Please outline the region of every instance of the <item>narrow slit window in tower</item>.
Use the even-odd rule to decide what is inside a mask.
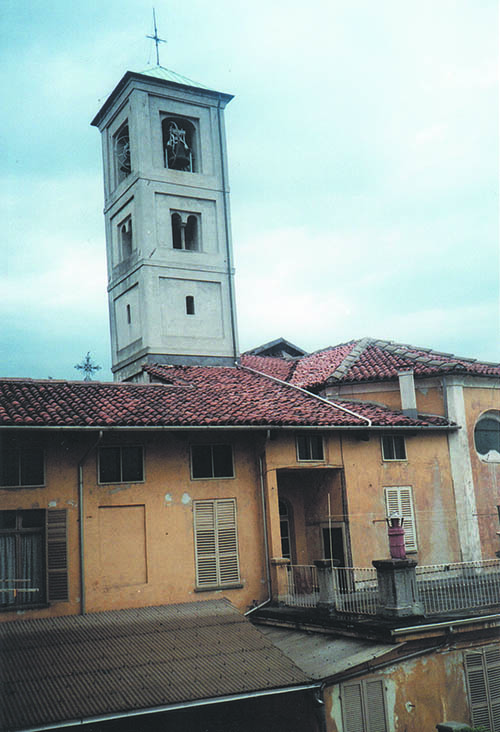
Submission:
[[[195,310],[194,297],[192,296],[186,296],[186,314],[189,315],[193,315],[195,314]]]
[[[127,320],[127,324],[131,325],[131,308],[130,304],[127,304],[126,309]]]

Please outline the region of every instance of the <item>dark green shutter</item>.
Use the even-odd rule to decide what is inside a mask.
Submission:
[[[67,538],[67,511],[64,509],[55,509],[47,511],[47,562],[48,584],[48,596],[49,602],[60,601],[65,601],[69,600],[68,593]]]

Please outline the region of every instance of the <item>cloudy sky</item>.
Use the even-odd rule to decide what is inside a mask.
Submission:
[[[161,64],[211,87],[236,95],[226,111],[240,344],[242,351],[281,336],[309,350],[369,335],[487,360],[499,360],[497,0],[275,0],[155,0],[160,35],[169,41],[161,47]],[[107,380],[110,372],[100,135],[88,124],[126,70],[140,71],[155,63],[153,43],[144,37],[152,31],[152,4],[141,0],[90,0],[73,4],[65,0],[2,0],[0,71],[4,108],[0,125],[2,252],[0,277],[1,329],[0,376],[79,378],[74,366],[89,350]]]

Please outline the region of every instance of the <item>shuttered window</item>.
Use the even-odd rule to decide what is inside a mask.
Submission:
[[[403,527],[405,532],[405,545],[407,551],[417,551],[417,542],[415,518],[412,490],[408,485],[403,487],[387,487],[384,489],[387,515],[394,513],[398,513],[402,515],[404,519]]]
[[[196,570],[196,586],[201,588],[234,584],[240,581],[239,569],[236,509],[236,499],[219,499],[221,500],[194,501],[194,523]]]
[[[68,599],[67,549],[66,524],[66,510],[53,510],[32,509],[0,511],[0,606],[8,609],[43,605],[50,602]]]
[[[490,732],[500,732],[500,643],[472,652],[466,652],[464,656],[472,726],[483,726]]]
[[[349,682],[341,686],[341,692],[343,723],[343,732],[388,732],[386,704],[383,681],[380,679]]]

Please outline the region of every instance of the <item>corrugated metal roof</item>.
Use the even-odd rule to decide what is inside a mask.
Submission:
[[[259,626],[262,633],[311,678],[318,680],[327,678],[395,650],[393,644],[384,644],[366,640],[344,637],[335,637],[322,633],[307,632],[268,626]]]
[[[128,711],[140,710],[184,702],[301,685],[310,682],[307,676],[226,600],[221,600],[56,618],[0,623],[0,671],[2,682],[0,710],[0,730],[19,730],[43,725]]]

